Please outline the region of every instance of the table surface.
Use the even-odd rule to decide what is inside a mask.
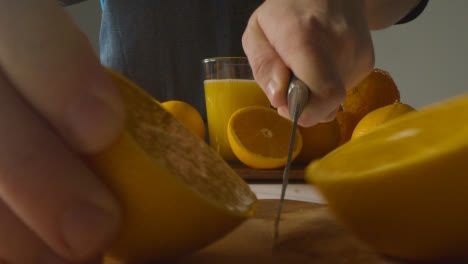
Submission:
[[[289,183],[286,190],[285,199],[289,200],[293,200],[309,202],[320,203],[325,203],[323,197],[317,189],[317,188],[309,184],[305,183]],[[282,184],[278,182],[279,183],[249,183],[249,185],[252,190],[257,196],[258,199],[279,199],[280,197]]]

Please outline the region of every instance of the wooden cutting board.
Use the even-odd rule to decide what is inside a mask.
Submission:
[[[273,236],[273,228],[274,218],[277,212],[278,200],[260,200],[258,209],[254,217],[248,220],[238,228],[224,238],[202,250],[175,263],[194,264],[236,264],[240,263],[245,264],[263,263],[267,264],[280,263],[311,263],[315,264],[330,263],[342,264],[346,263],[359,264],[381,264],[410,263],[381,256],[348,234],[333,218],[325,205],[296,201],[285,201],[280,227],[280,234],[278,242],[272,250]]]
[[[387,264],[422,264],[422,262],[410,262],[383,256],[377,253],[348,234],[334,219],[325,205],[306,202],[286,200],[283,209],[283,213],[280,226],[280,234],[278,243],[273,247],[273,225],[279,200],[260,200],[258,208],[254,216],[225,237],[205,248],[193,254],[172,262],[164,262],[164,264],[284,264]],[[122,264],[105,260],[104,264]],[[448,264],[448,262],[434,263],[430,264]]]

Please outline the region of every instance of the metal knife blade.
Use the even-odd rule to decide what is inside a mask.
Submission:
[[[288,99],[288,108],[290,116],[293,120],[293,125],[288,154],[287,161],[284,171],[283,175],[283,179],[280,200],[277,215],[275,220],[274,233],[274,243],[276,243],[279,233],[279,224],[287,186],[293,151],[297,125],[298,120],[304,109],[307,104],[309,97],[309,89],[305,83],[299,79],[291,72],[291,76],[289,84],[287,97]]]

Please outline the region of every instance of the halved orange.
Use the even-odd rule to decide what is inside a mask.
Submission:
[[[229,232],[252,214],[256,204],[256,198],[246,183],[207,145],[177,120],[147,93],[116,72],[108,69],[109,74],[120,91],[125,104],[126,116],[124,131],[121,136],[112,146],[100,153],[86,157],[90,166],[115,195],[119,200],[123,209],[123,224],[116,240],[106,252],[106,257],[119,263],[146,263],[180,257],[213,242]]]
[[[468,94],[449,101],[407,114],[384,125],[367,134],[352,140],[331,152],[320,160],[311,163],[306,170],[306,179],[316,185],[328,202],[330,208],[340,222],[361,240],[366,242],[380,252],[388,255],[415,260],[443,260],[468,258],[468,119]]]
[[[227,133],[229,142],[234,153],[240,161],[252,168],[269,169],[282,167],[286,164],[290,141],[292,134],[292,122],[280,116],[277,111],[271,108],[260,106],[253,106],[240,109],[233,113],[228,123]],[[302,148],[302,138],[298,128],[295,137],[295,143],[293,149],[293,159],[298,155]]]

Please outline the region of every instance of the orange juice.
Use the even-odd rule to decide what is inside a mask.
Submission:
[[[217,153],[226,160],[238,160],[233,153],[229,144],[227,136],[227,127],[229,119],[234,112],[238,109],[254,105],[270,106],[270,102],[258,84],[253,80],[231,79],[226,79],[222,80],[205,80],[204,84],[206,104],[206,108],[208,123],[208,129],[210,144]]]

